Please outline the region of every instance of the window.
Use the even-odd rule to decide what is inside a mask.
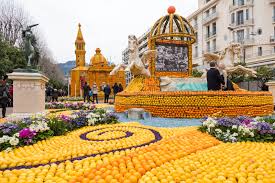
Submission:
[[[198,33],[196,31],[195,34],[196,42],[198,42]]]
[[[210,11],[208,10],[205,12],[205,16],[206,18],[209,17]]]
[[[236,4],[236,0],[233,0],[232,3],[234,6]]]
[[[275,45],[273,48],[273,53],[275,53]]]
[[[258,56],[262,56],[262,47],[258,47]]]
[[[249,9],[246,9],[246,20],[249,20]]]
[[[195,49],[195,57],[198,57],[198,46],[196,46]]]
[[[234,24],[235,22],[235,13],[232,13],[231,16],[231,23]]]
[[[262,29],[260,27],[257,31],[258,35],[262,35]]]
[[[215,21],[212,25],[212,34],[215,35],[216,35],[216,23]]]
[[[237,25],[245,24],[244,23],[244,17],[243,10],[239,11],[237,13]]]
[[[210,52],[210,41],[208,41],[207,44],[207,52]]]
[[[207,0],[205,2],[207,3],[211,0]]]
[[[238,0],[238,4],[239,6],[244,5],[244,0]]]
[[[206,28],[207,36],[208,39],[211,35],[210,30],[210,28],[209,24]]]
[[[197,25],[198,23],[197,17],[195,18],[194,19],[194,25]]]
[[[212,8],[212,13],[216,13],[216,6],[215,6],[213,7]]]
[[[244,30],[238,30],[237,33],[237,41],[238,43],[242,43],[244,40]]]
[[[216,39],[214,39],[213,42],[213,52],[216,52],[217,51],[216,48],[217,50],[216,45]]]
[[[273,22],[275,22],[275,5],[273,8]]]

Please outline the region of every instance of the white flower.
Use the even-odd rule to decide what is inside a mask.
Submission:
[[[9,141],[10,145],[15,146],[19,143],[19,139],[15,137],[10,137],[10,140]]]
[[[75,119],[76,117],[77,119],[77,115],[71,115],[71,118]]]
[[[9,147],[8,148],[3,151],[7,153],[9,152],[13,150],[11,149],[13,148]]]
[[[237,129],[239,127],[237,125],[233,125],[232,128],[233,129]]]
[[[216,126],[217,122],[217,121],[210,117],[208,118],[207,119],[207,120],[203,122],[203,126],[207,126],[208,128],[212,128]]]
[[[17,137],[18,138],[19,137],[19,133],[15,133],[13,136],[13,137]]]
[[[234,137],[238,136],[238,133],[233,133],[232,136]]]
[[[252,132],[251,132],[248,134],[252,137],[254,137],[254,133]]]
[[[215,129],[215,132],[220,133],[222,133],[222,130],[220,129]]]
[[[88,125],[91,126],[93,126],[95,124],[96,120],[95,118],[90,118],[88,121]]]

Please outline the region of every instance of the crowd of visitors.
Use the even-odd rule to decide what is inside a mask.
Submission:
[[[92,87],[89,86],[87,82],[86,81],[83,87],[83,96],[84,102],[91,102],[92,100],[92,103],[98,103],[98,97],[99,89],[96,83],[93,84]],[[115,98],[116,94],[123,91],[123,86],[120,84],[115,83],[113,87],[112,85],[112,90],[109,84],[104,84],[101,88],[101,89],[104,93],[104,103],[109,103],[110,94],[111,94],[113,88],[114,99]]]
[[[68,95],[66,94],[68,93],[64,90],[60,89],[59,90],[50,86],[47,86],[46,89],[45,93],[46,97],[46,102],[54,102],[54,101],[58,102],[58,98],[61,97]]]

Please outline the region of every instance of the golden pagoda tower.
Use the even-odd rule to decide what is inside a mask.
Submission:
[[[109,72],[110,73],[116,65],[109,65],[107,60],[102,54],[100,49],[98,48],[94,51],[96,52],[91,58],[89,66],[86,66],[85,61],[85,53],[86,55],[85,46],[85,42],[82,33],[81,29],[81,25],[79,23],[78,28],[77,36],[75,42],[76,67],[71,70],[71,83],[70,92],[71,96],[83,96],[83,92],[82,89],[86,81],[89,86],[91,86],[95,83],[97,84],[99,91],[98,95],[101,99],[103,97],[103,93],[102,89],[105,84],[109,84],[112,87],[115,83],[122,84],[123,88],[125,88],[126,83],[124,71],[120,71],[114,76],[110,76]]]
[[[85,46],[85,41],[84,41],[81,29],[81,25],[79,22],[78,26],[78,30],[77,37],[75,42],[75,46],[76,50],[75,49],[76,61],[76,67],[81,66],[85,66],[85,53],[86,55]]]
[[[75,42],[75,47],[76,63],[76,67],[71,70],[71,85],[70,90],[71,96],[82,96],[82,87],[88,79],[87,77],[87,73],[88,67],[85,66],[85,53],[86,55],[85,46],[85,41],[84,41],[81,29],[81,25],[79,22],[78,26],[78,30],[77,35]]]

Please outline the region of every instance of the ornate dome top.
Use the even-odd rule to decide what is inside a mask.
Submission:
[[[90,61],[90,65],[94,65],[92,66],[99,65],[108,65],[106,58],[101,54],[101,52],[100,48],[97,48],[96,50],[96,54],[92,57]]]
[[[195,42],[196,41],[194,29],[193,28],[187,20],[181,16],[177,14],[175,14],[176,9],[172,6],[171,5],[168,9],[168,15],[166,15],[162,17],[156,22],[151,30],[150,35],[150,39],[153,40],[159,39],[174,40],[182,40],[187,42],[191,44]]]

